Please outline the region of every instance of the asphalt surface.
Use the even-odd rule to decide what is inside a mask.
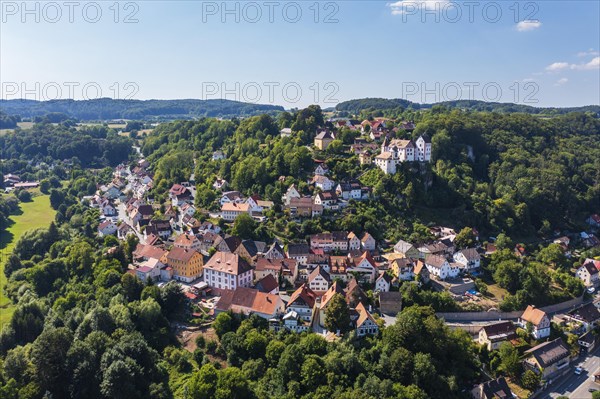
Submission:
[[[571,371],[566,375],[546,389],[543,394],[538,398],[556,398],[560,396],[566,396],[572,399],[591,399],[592,393],[588,389],[596,389],[600,391],[600,384],[594,382],[594,374],[600,373],[600,352],[598,347],[589,355],[580,361],[571,364]],[[573,372],[576,366],[582,367],[583,371],[579,376]]]

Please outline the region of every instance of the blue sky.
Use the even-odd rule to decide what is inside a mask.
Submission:
[[[24,11],[21,2],[3,2],[0,30],[0,75],[3,99],[26,97],[34,99],[115,97],[144,99],[225,98],[295,107],[316,103],[327,106],[349,99],[367,97],[406,98],[419,103],[471,98],[523,103],[542,106],[577,106],[600,103],[600,1],[483,2],[415,1],[394,2],[367,1],[231,2],[156,1],[126,2],[80,2],[71,10],[62,1],[54,4],[31,2]]]

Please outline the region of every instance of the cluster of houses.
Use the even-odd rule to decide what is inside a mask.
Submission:
[[[336,129],[347,128],[351,130],[360,131],[363,137],[357,138],[351,148],[351,152],[359,156],[360,165],[374,164],[386,174],[396,174],[397,165],[406,162],[431,162],[432,152],[432,144],[430,139],[426,134],[420,136],[417,140],[389,139],[400,131],[412,132],[415,128],[415,123],[406,121],[402,122],[398,126],[391,129],[386,126],[388,120],[382,119],[360,121],[349,119],[332,121]],[[313,144],[315,148],[324,151],[336,138],[336,132],[328,129],[318,129]],[[291,135],[291,129],[284,129],[280,132],[283,137]],[[382,141],[379,154],[374,156],[379,147],[376,143]],[[368,142],[364,135],[368,135],[371,142]]]
[[[244,213],[249,215],[257,220],[263,220],[263,212],[272,208],[274,204],[272,201],[263,200],[257,195],[250,196],[246,198],[238,191],[224,191],[218,200],[221,207],[220,217],[228,222],[233,222],[239,216]]]
[[[600,310],[592,303],[586,303],[566,313],[554,316],[551,320],[547,313],[542,310],[530,305],[518,319],[516,323],[509,321],[502,321],[485,326],[480,330],[477,339],[478,343],[487,347],[490,351],[498,349],[505,342],[515,344],[519,343],[518,339],[517,328],[522,328],[534,339],[538,341],[545,341],[524,352],[522,359],[522,363],[525,370],[531,370],[540,376],[542,381],[550,383],[557,378],[569,372],[569,366],[571,359],[571,350],[562,338],[547,340],[550,336],[551,322],[567,328],[572,334],[576,334],[578,338],[578,344],[581,351],[589,352],[594,349],[597,341],[592,331],[600,320]],[[491,397],[489,396],[476,396],[474,391],[472,397]]]
[[[481,248],[468,248],[457,250],[454,244],[456,233],[451,228],[433,228],[432,232],[436,235],[436,240],[428,244],[418,246],[403,240],[398,241],[394,246],[394,253],[388,255],[389,267],[395,277],[401,280],[412,280],[418,275],[423,279],[428,280],[432,277],[442,280],[452,279],[464,274],[477,272],[481,264]]]
[[[314,176],[308,181],[308,185],[314,187],[315,194],[311,195],[302,195],[296,185],[291,185],[282,197],[282,201],[285,209],[289,210],[291,216],[298,218],[310,218],[322,215],[324,210],[337,211],[347,206],[350,200],[360,201],[368,199],[371,194],[371,188],[363,185],[357,181],[350,181],[337,183],[328,177],[329,169],[325,163],[319,163],[315,170]]]
[[[163,245],[139,244],[133,254],[133,263],[128,271],[144,281],[150,278],[159,281],[176,280],[192,284],[199,290],[220,297],[215,306],[215,312],[232,311],[247,314],[256,314],[269,320],[273,329],[284,328],[299,332],[309,330],[325,334],[325,311],[333,295],[340,294],[347,300],[351,313],[352,326],[359,336],[378,333],[378,327],[371,313],[367,297],[360,287],[361,282],[374,283],[379,275],[378,265],[372,257],[376,252],[375,239],[366,232],[360,238],[350,231],[311,235],[310,244],[288,244],[286,251],[278,242],[268,245],[261,241],[246,240],[233,236],[225,236],[204,229],[196,235],[192,231],[179,235],[170,249]],[[282,287],[292,287],[295,291],[286,303],[279,294]],[[194,294],[189,294],[190,299],[198,299]]]

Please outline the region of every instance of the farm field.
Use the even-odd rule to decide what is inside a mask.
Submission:
[[[8,298],[4,295],[3,290],[7,280],[4,274],[4,263],[8,256],[12,251],[17,241],[25,232],[29,230],[48,226],[54,220],[55,212],[50,205],[49,196],[46,195],[34,196],[31,202],[20,204],[22,213],[18,215],[13,215],[10,219],[14,222],[0,238],[0,330],[5,323],[9,321],[15,308]]]

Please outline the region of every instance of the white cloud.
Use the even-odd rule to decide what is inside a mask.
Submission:
[[[445,5],[449,4],[451,0],[400,0],[393,3],[386,4],[390,7],[392,15],[402,15],[408,13],[414,13],[414,12],[427,10],[428,11],[441,11]]]
[[[562,78],[560,79],[553,85],[557,86],[561,86],[565,84],[569,81],[567,78]]]
[[[590,61],[589,62],[584,64],[572,65],[572,69],[581,70],[595,70],[600,69],[600,56],[594,58]]]
[[[570,64],[566,62],[556,62],[546,67],[546,71],[551,72],[557,72],[562,71],[567,69],[585,71],[592,70],[596,70],[600,69],[600,56],[594,58],[590,61],[586,63],[576,64]]]
[[[570,68],[570,67],[569,63],[565,62],[556,62],[546,67],[546,70],[552,72],[554,72]]]
[[[540,21],[536,20],[523,20],[525,21],[518,22],[516,26],[516,29],[520,32],[531,31],[540,28],[542,24]]]
[[[588,49],[590,50],[580,52],[576,55],[579,57],[595,56],[599,56],[600,54],[600,52],[597,51],[592,48]]]

